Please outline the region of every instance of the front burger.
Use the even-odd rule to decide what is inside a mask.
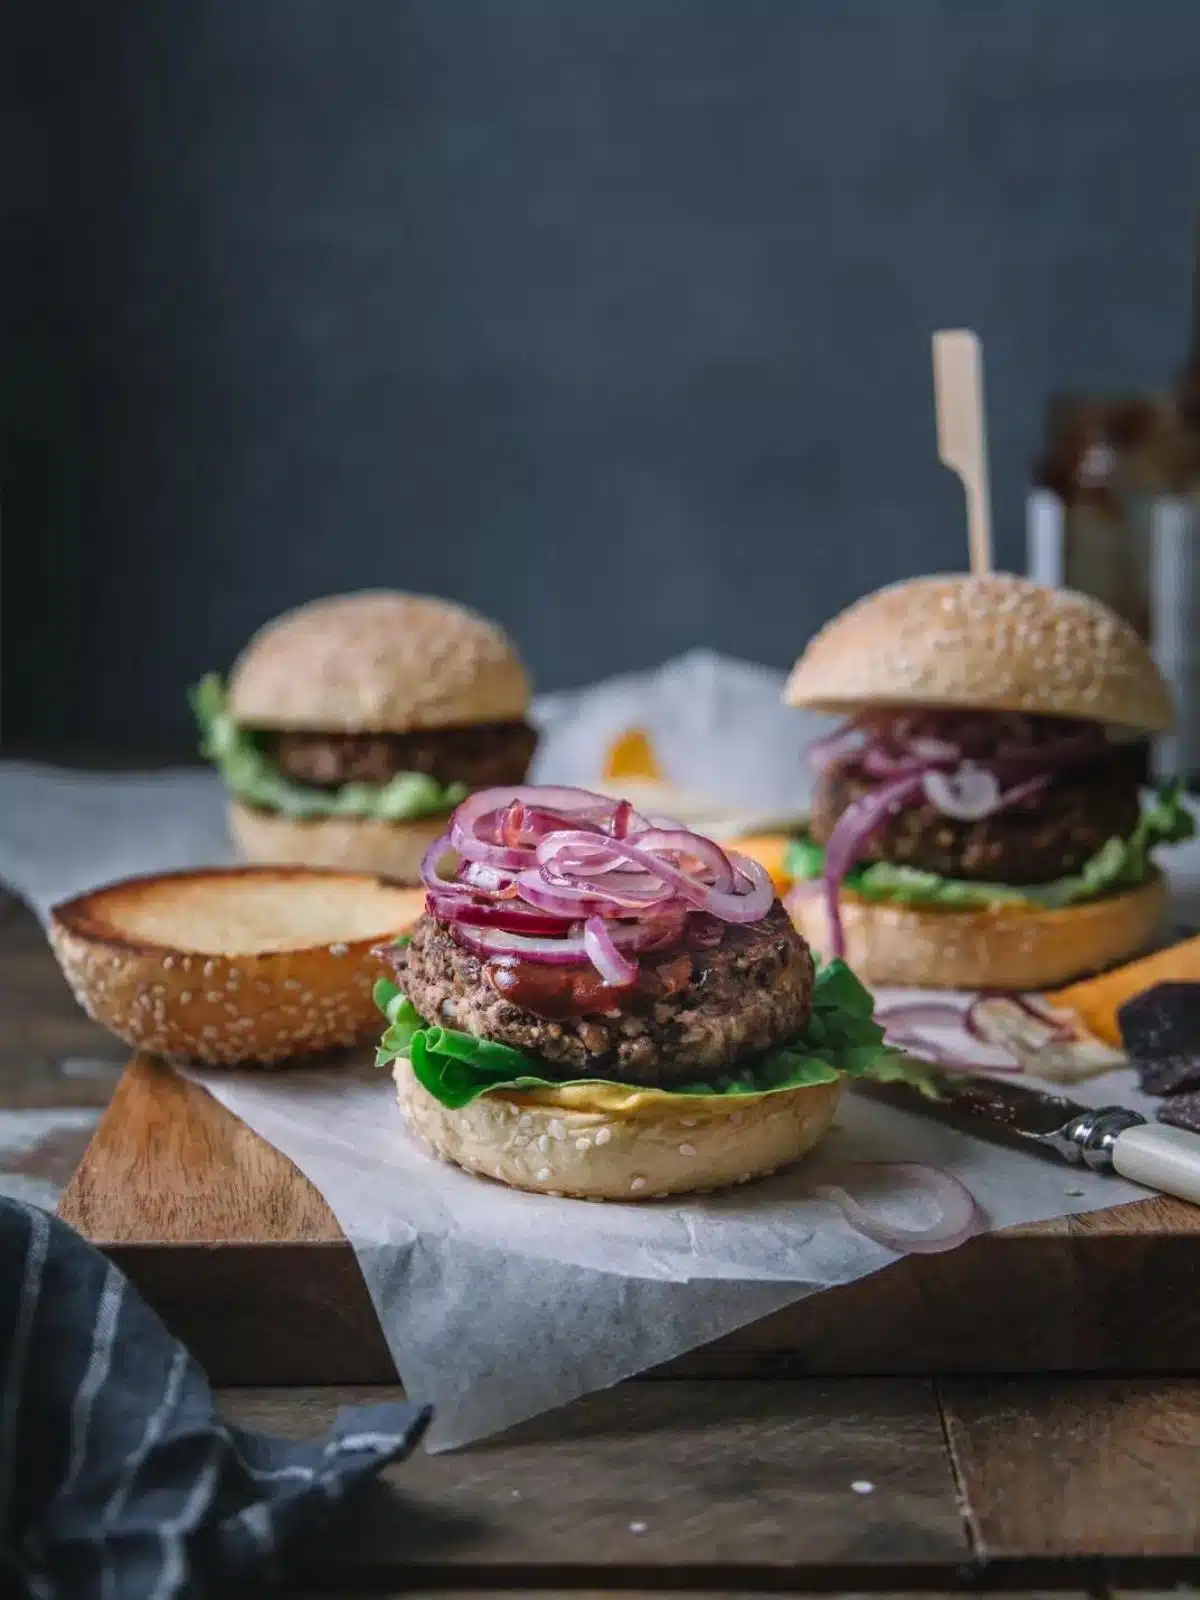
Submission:
[[[216,763],[230,793],[230,828],[244,856],[254,862],[370,870],[413,884],[429,843],[443,832],[453,807],[472,790],[525,780],[538,740],[528,718],[530,685],[511,643],[496,625],[464,607],[440,599],[387,591],[373,591],[321,599],[284,614],[257,632],[234,665],[227,687],[216,674],[206,677],[192,694],[205,754]]]
[[[869,996],[843,962],[816,969],[808,944],[792,924],[762,867],[675,823],[640,816],[629,803],[576,789],[499,786],[459,805],[448,831],[431,846],[422,869],[428,907],[408,937],[382,951],[396,977],[378,985],[377,1000],[388,1021],[378,1060],[392,1068],[406,1122],[441,1156],[471,1171],[525,1190],[597,1200],[636,1200],[712,1190],[772,1173],[804,1156],[830,1126],[844,1077],[885,1070],[896,1055],[884,1048]]]
[[[788,900],[794,919],[817,949],[847,957],[870,983],[972,989],[1043,990],[1127,959],[1153,938],[1166,902],[1166,887],[1151,852],[1192,835],[1193,823],[1173,786],[1145,805],[1126,753],[1130,737],[1169,730],[1173,710],[1168,689],[1140,638],[1110,610],[1089,597],[1007,575],[925,577],[885,588],[854,605],[817,634],[794,668],[785,695],[790,703],[843,717],[838,731],[809,749],[817,779],[808,831],[790,846],[786,866],[797,885]]]

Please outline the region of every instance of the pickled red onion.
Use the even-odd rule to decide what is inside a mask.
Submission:
[[[840,912],[840,891],[846,875],[858,864],[863,848],[894,814],[912,804],[928,803],[944,815],[959,822],[979,822],[1038,796],[1060,773],[1098,761],[1109,746],[1103,728],[1062,719],[1038,719],[1010,713],[932,712],[862,713],[812,747],[813,766],[819,771],[856,770],[881,783],[852,801],[840,817],[827,844],[824,883],[832,953],[844,955],[844,934]]]
[[[907,1176],[928,1192],[938,1205],[940,1214],[937,1222],[925,1229],[907,1229],[894,1226],[873,1215],[838,1182],[817,1182],[809,1190],[815,1196],[829,1200],[836,1204],[849,1225],[864,1236],[897,1253],[936,1253],[956,1248],[979,1231],[982,1219],[975,1197],[957,1178],[939,1169],[912,1162],[855,1163],[843,1170],[848,1177],[877,1173]]]
[[[661,950],[683,938],[696,949],[720,940],[722,923],[752,923],[766,916],[776,898],[770,877],[757,862],[730,852],[668,818],[643,818],[628,801],[616,802],[584,790],[517,786],[481,791],[457,808],[447,833],[428,848],[420,868],[431,913],[452,926],[459,941],[479,955],[553,964],[591,964],[607,983],[619,988],[636,982],[638,953]]]

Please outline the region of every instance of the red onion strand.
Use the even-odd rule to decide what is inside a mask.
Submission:
[[[955,821],[976,822],[1036,799],[1058,775],[1101,760],[1109,746],[1103,728],[1064,719],[1036,718],[1007,713],[934,711],[862,714],[809,747],[814,769],[856,771],[879,784],[854,800],[842,814],[827,844],[824,880],[832,953],[844,955],[844,935],[838,902],[845,876],[858,864],[864,847],[898,810],[924,802]]]
[[[912,1162],[854,1163],[843,1170],[848,1179],[892,1174],[907,1178],[925,1190],[937,1204],[940,1214],[938,1221],[925,1229],[898,1228],[873,1215],[840,1183],[820,1182],[812,1185],[810,1193],[836,1203],[848,1224],[864,1236],[892,1251],[903,1254],[929,1254],[955,1249],[980,1230],[982,1216],[974,1196],[957,1178],[939,1169]]]
[[[725,923],[761,921],[775,900],[771,878],[756,861],[731,853],[668,818],[643,818],[628,801],[616,802],[585,790],[518,786],[475,793],[453,814],[448,832],[428,848],[420,868],[431,913],[453,926],[457,939],[483,958],[506,958],[561,965],[590,965],[614,988],[636,982],[639,953],[664,950],[681,941],[698,950],[720,941]]]

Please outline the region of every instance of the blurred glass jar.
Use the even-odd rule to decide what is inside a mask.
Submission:
[[[1061,397],[1050,404],[1045,451],[1034,469],[1027,519],[1027,570],[1037,581],[1074,588],[1098,598],[1125,619],[1148,644],[1177,698],[1177,735],[1131,748],[1129,758],[1141,777],[1183,776],[1193,786],[1200,768],[1200,618],[1200,433],[1174,395],[1152,395],[1103,400]]]

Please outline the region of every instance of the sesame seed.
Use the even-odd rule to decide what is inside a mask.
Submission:
[[[546,1182],[552,1177],[551,1170],[547,1167],[542,1167],[537,1170],[535,1174],[536,1181],[541,1182]]]
[[[698,1119],[692,1118],[682,1118],[679,1125],[685,1128],[692,1128],[698,1125]]]
[[[580,1151],[586,1151],[592,1149],[592,1141],[588,1136],[584,1135],[579,1137],[575,1140],[575,1148]]]
[[[335,942],[329,946],[329,953],[335,957],[344,957],[348,952],[348,945],[343,942]]]
[[[648,1181],[643,1177],[637,1175],[631,1180],[630,1187],[631,1191],[635,1193],[645,1189]]]
[[[608,1144],[612,1137],[612,1130],[607,1126],[603,1126],[595,1133],[595,1144],[600,1145]]]
[[[545,1153],[549,1151],[551,1147],[551,1142],[550,1137],[544,1133],[537,1140],[538,1147],[541,1152]]]
[[[692,1157],[696,1155],[696,1148],[689,1143],[683,1143],[678,1147],[680,1155],[687,1157]]]
[[[566,1136],[566,1130],[565,1125],[560,1119],[553,1119],[548,1126],[548,1131],[551,1137],[557,1140],[563,1140]]]

